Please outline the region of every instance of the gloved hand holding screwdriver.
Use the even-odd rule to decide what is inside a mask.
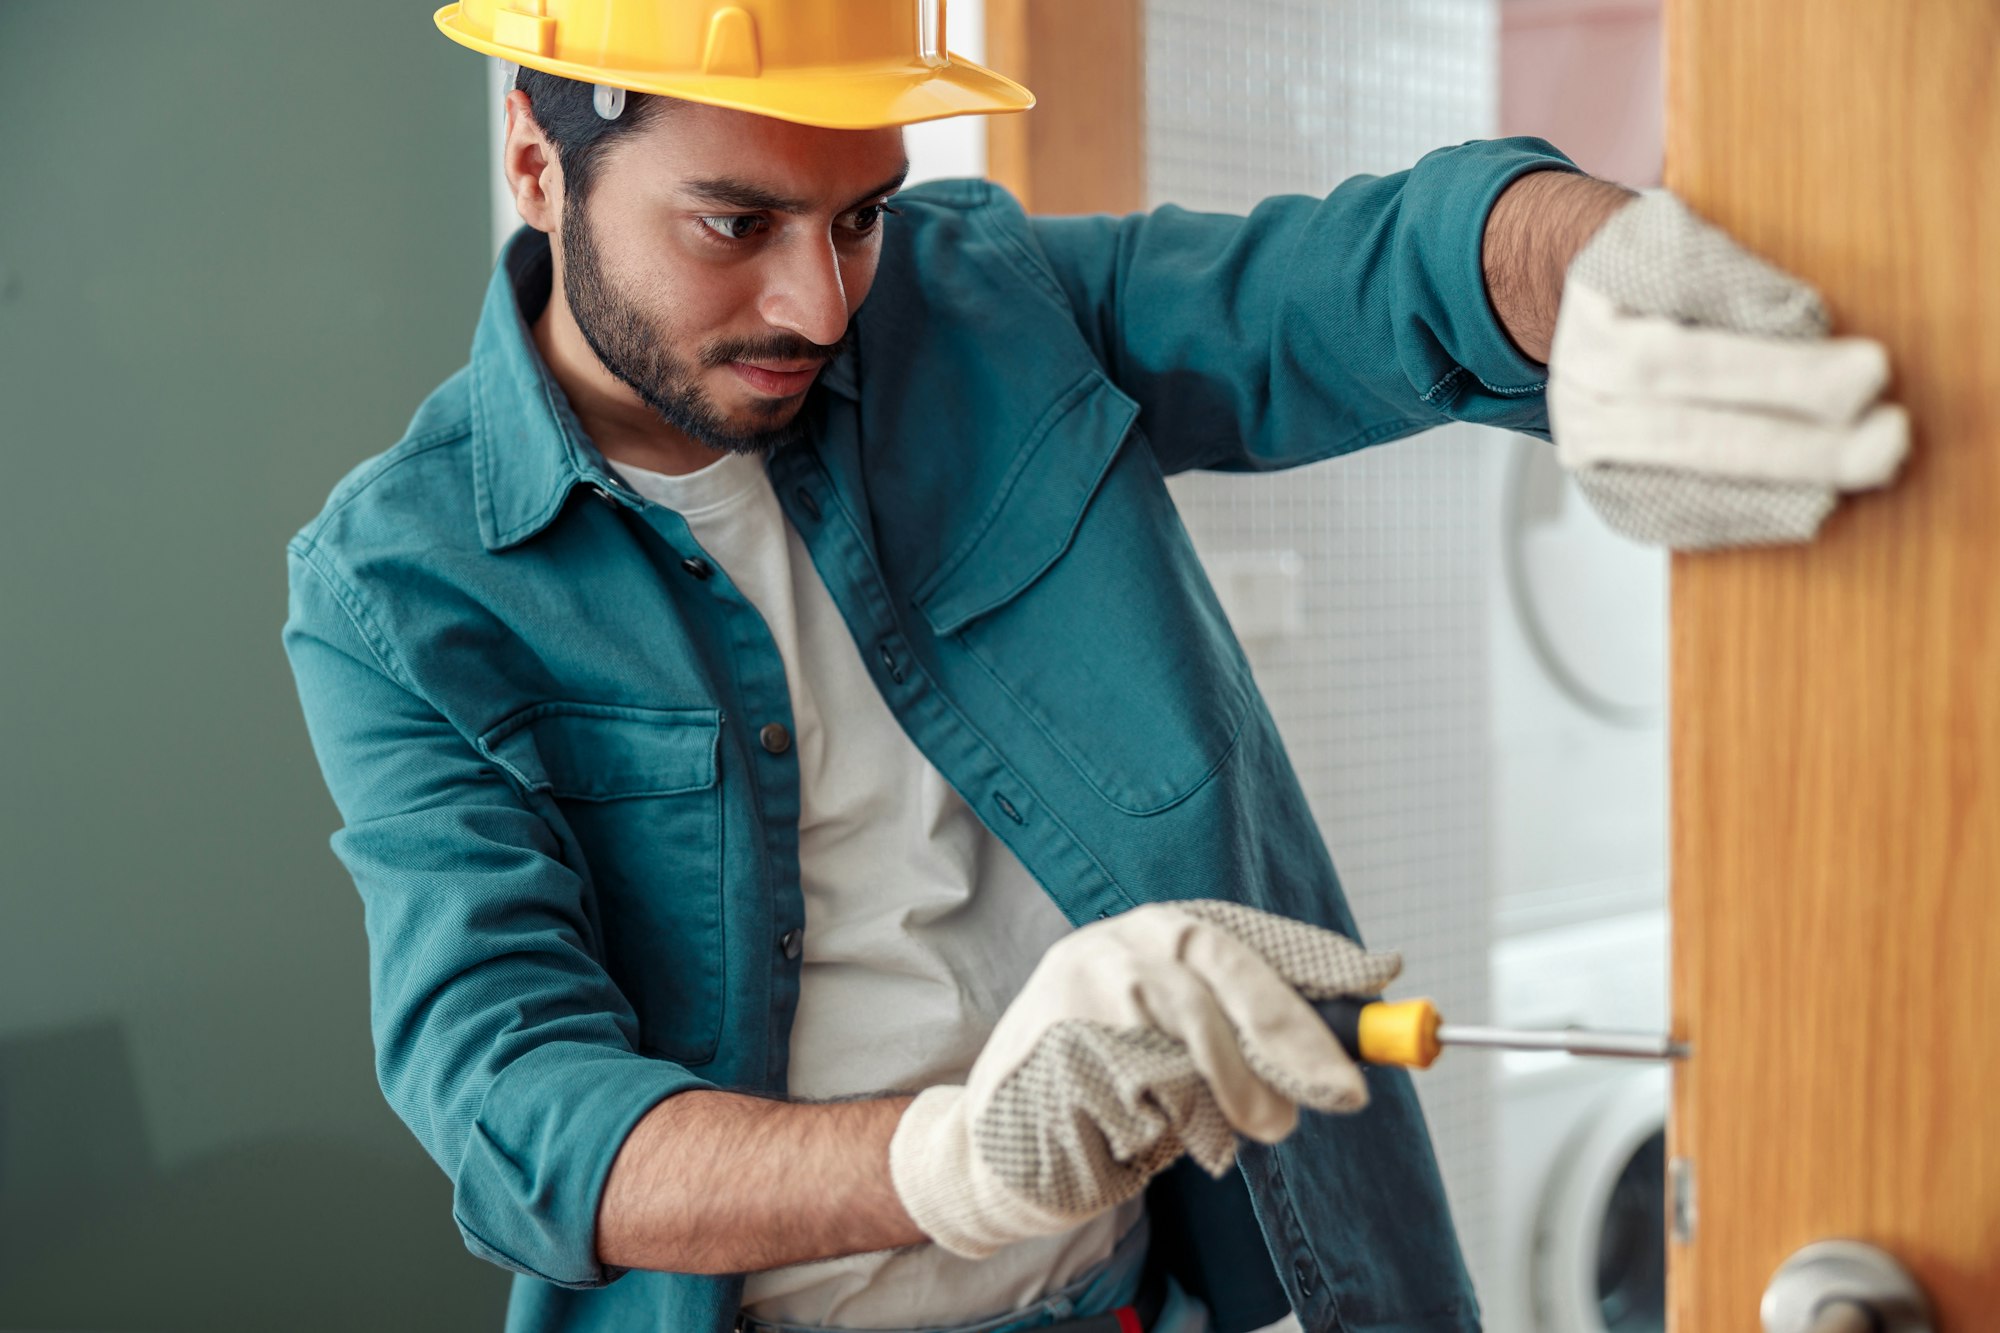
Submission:
[[[905,1110],[891,1143],[890,1162],[896,1193],[918,1227],[942,1247],[972,1259],[1020,1240],[1063,1232],[1142,1191],[1149,1179],[1185,1154],[1218,1176],[1232,1163],[1237,1134],[1270,1144],[1292,1132],[1301,1106],[1328,1112],[1358,1111],[1368,1101],[1362,1074],[1309,1000],[1376,995],[1402,968],[1399,954],[1370,952],[1332,931],[1219,899],[1150,904],[1083,928],[1051,947],[994,1030],[963,1085],[932,1087]]]

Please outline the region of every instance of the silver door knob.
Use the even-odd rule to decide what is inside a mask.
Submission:
[[[1775,1273],[1763,1296],[1760,1311],[1764,1333],[1934,1333],[1929,1307],[1921,1289],[1897,1260],[1878,1248],[1859,1242],[1837,1240],[1812,1243],[1788,1258]]]

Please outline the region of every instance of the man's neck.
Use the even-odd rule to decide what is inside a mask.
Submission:
[[[720,453],[666,424],[633,390],[606,370],[583,335],[565,301],[558,298],[561,290],[559,276],[550,298],[531,330],[537,349],[591,441],[608,460],[668,475],[679,475],[695,471],[718,460]]]

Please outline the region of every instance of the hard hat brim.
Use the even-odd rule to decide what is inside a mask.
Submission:
[[[680,99],[817,127],[840,129],[871,129],[898,126],[964,115],[1013,113],[1032,108],[1036,98],[1023,86],[974,62],[951,54],[943,65],[913,69],[885,68],[878,71],[820,70],[771,70],[757,77],[712,76],[694,73],[609,69],[576,64],[499,44],[467,30],[457,22],[460,6],[454,3],[437,11],[433,20],[446,37],[469,49],[566,78]]]

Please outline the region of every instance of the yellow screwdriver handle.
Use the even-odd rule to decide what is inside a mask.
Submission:
[[[1428,1069],[1440,1055],[1442,1049],[1438,1037],[1442,1017],[1429,999],[1413,999],[1393,1002],[1379,1001],[1364,1005],[1359,1014],[1358,1039],[1361,1059],[1372,1064]]]
[[[1362,997],[1337,996],[1312,1003],[1351,1059],[1378,1065],[1428,1069],[1442,1050],[1438,1035],[1442,1019],[1432,1002],[1424,999],[1391,1002]]]

